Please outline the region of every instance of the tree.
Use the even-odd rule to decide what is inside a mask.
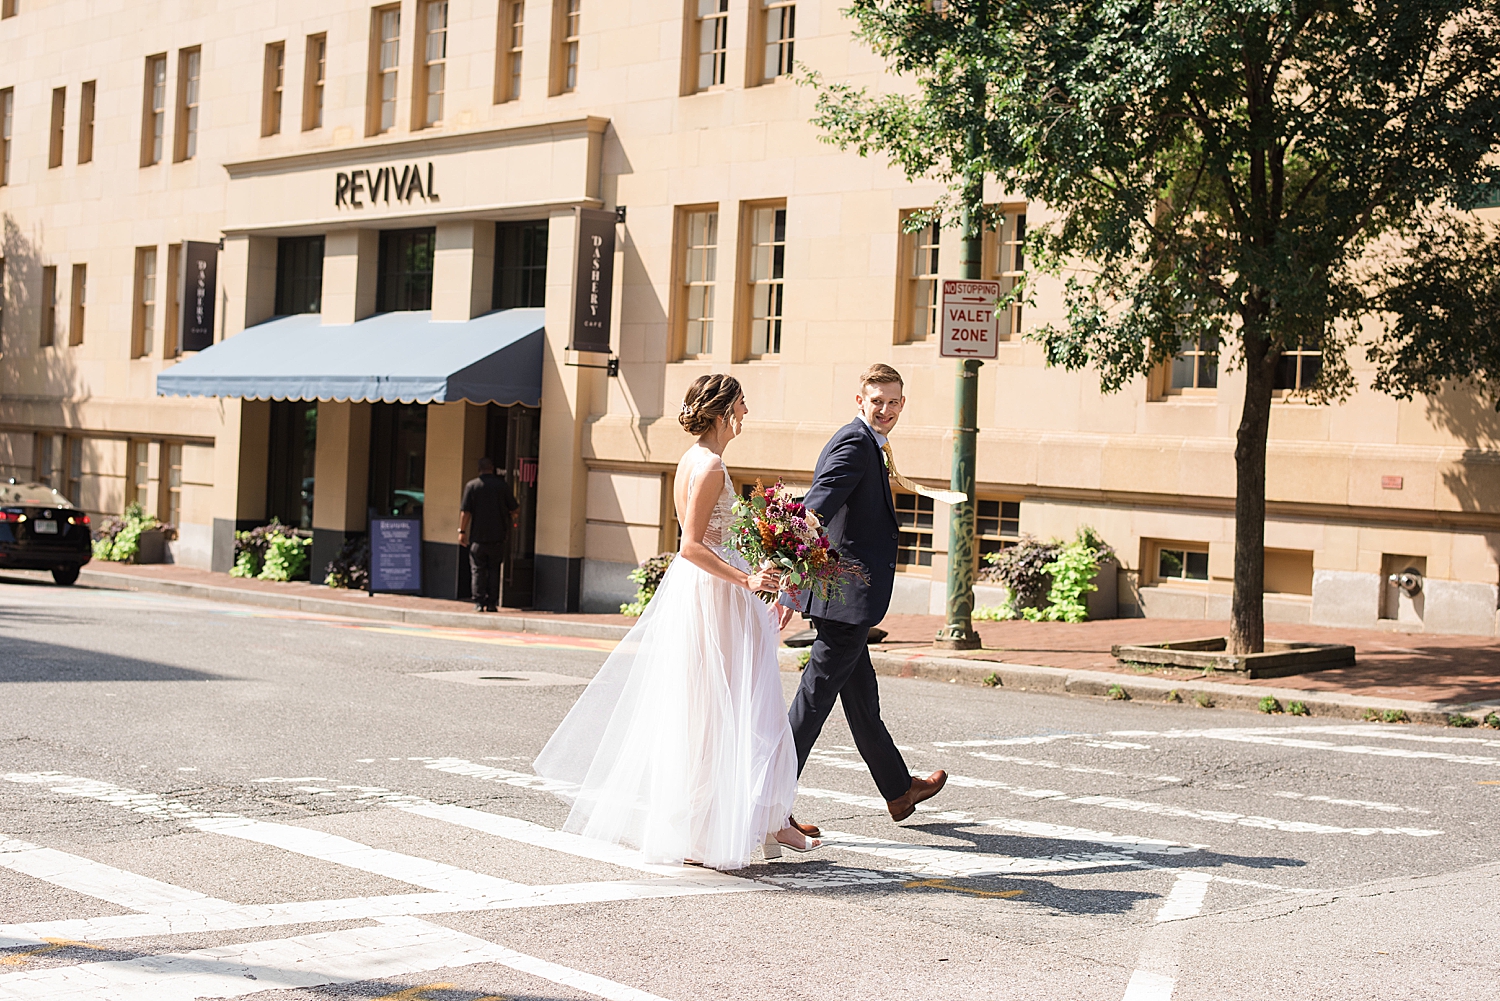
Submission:
[[[907,94],[878,94],[809,76],[819,90],[816,123],[839,146],[889,156],[911,179],[934,176],[958,191],[974,168],[993,175],[1006,190],[1045,204],[1058,218],[1030,235],[1032,261],[1065,279],[1066,324],[1034,330],[1051,365],[1097,368],[1104,390],[1114,392],[1195,342],[1220,353],[1222,366],[1243,368],[1246,386],[1236,441],[1235,569],[1230,644],[1237,653],[1262,650],[1266,442],[1279,365],[1290,350],[1315,353],[1291,378],[1291,389],[1319,402],[1341,399],[1355,388],[1346,353],[1361,342],[1379,372],[1375,387],[1408,398],[1452,380],[1500,381],[1500,242],[1468,212],[1500,188],[1500,0],[850,0],[857,35],[916,87]],[[983,78],[983,101],[972,98],[975,75]],[[982,135],[977,167],[968,141]]]

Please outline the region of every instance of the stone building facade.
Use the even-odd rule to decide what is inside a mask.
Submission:
[[[0,23],[0,111],[3,117],[0,475],[51,482],[98,516],[136,500],[178,526],[173,560],[226,571],[236,530],[277,517],[313,528],[318,567],[379,515],[422,513],[424,590],[453,597],[465,594],[456,510],[462,483],[485,452],[505,465],[524,503],[505,600],[555,609],[609,609],[634,595],[625,573],[640,559],[676,545],[671,472],[688,441],[674,419],[685,388],[702,373],[728,370],[745,384],[751,418],[726,458],[739,483],[778,477],[804,484],[826,438],[852,415],[856,373],[879,360],[905,374],[909,406],[893,442],[904,473],[937,486],[948,480],[954,363],[936,356],[933,297],[938,279],[957,276],[957,234],[905,224],[942,192],[824,143],[809,123],[815,95],[793,79],[793,63],[875,90],[899,85],[852,35],[837,0],[409,0],[391,3],[158,0],[127,4],[18,0]],[[981,369],[978,450],[981,549],[1092,526],[1120,553],[1119,614],[1224,618],[1233,558],[1233,435],[1242,383],[1232,367],[1189,353],[1151,378],[1104,396],[1094,375],[1048,369],[1026,330],[1062,318],[1058,284],[1040,279],[1028,304],[1003,318],[999,358]],[[1361,387],[1342,404],[1313,405],[1297,397],[1315,363],[1292,357],[1272,419],[1268,469],[1268,617],[1274,620],[1495,635],[1500,575],[1500,420],[1480,397],[1458,393],[1403,403]],[[900,494],[905,530],[895,612],[942,609],[947,511]],[[590,275],[580,264],[580,229],[596,210],[616,211],[608,353],[572,350]],[[1025,273],[1024,230],[1046,222],[1046,209],[992,190],[1004,221],[987,238],[985,274],[1009,283]],[[1415,598],[1388,583],[1409,566],[1425,577]]]

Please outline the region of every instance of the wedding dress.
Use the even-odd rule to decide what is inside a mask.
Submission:
[[[535,773],[576,787],[565,831],[639,849],[650,862],[678,863],[689,859],[723,871],[743,867],[767,834],[783,828],[792,809],[797,780],[796,752],[787,718],[777,660],[778,628],[766,604],[748,589],[714,577],[681,557],[673,560],[640,619],[610,656],[534,762]],[[728,473],[696,482],[708,459],[692,470],[687,489],[718,489],[719,495],[703,540],[725,561],[748,573],[746,562],[727,544],[733,489]]]

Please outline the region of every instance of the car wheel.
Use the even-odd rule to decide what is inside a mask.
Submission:
[[[60,567],[52,570],[52,575],[55,583],[60,586],[69,586],[74,584],[79,576],[80,568],[75,566],[70,567]]]

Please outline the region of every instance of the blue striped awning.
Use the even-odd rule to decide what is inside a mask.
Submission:
[[[276,318],[240,332],[162,371],[157,377],[157,395],[260,399],[422,403],[462,401],[539,406],[544,338],[544,309],[519,308],[493,312],[463,322],[436,322],[429,311],[385,312],[351,324],[324,325],[316,313]]]

